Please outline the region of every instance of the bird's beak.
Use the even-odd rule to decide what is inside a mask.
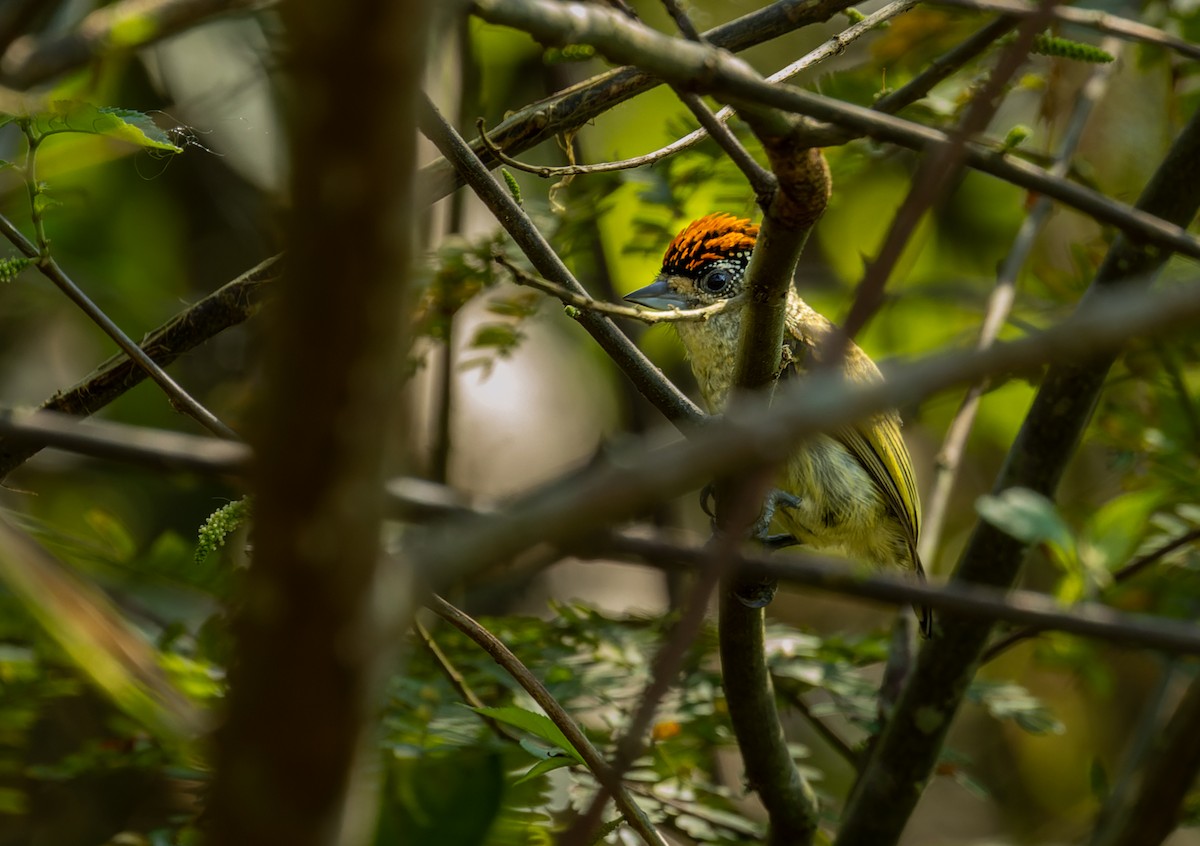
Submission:
[[[680,309],[685,308],[687,304],[682,295],[671,287],[665,277],[660,276],[651,284],[624,296],[625,300],[639,305],[658,310]]]

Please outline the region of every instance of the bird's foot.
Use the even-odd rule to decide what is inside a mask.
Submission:
[[[775,488],[770,490],[765,498],[762,510],[758,519],[751,528],[751,536],[770,548],[775,549],[794,544],[780,543],[779,538],[789,536],[769,535],[770,525],[780,507],[795,509],[803,503],[799,497],[780,489]]]

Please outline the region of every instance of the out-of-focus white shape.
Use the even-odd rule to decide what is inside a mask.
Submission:
[[[231,169],[260,189],[280,196],[286,183],[286,157],[281,121],[270,72],[273,59],[259,18],[246,16],[218,19],[193,28],[142,51],[142,57],[152,81],[176,103],[168,116],[182,122],[185,130],[193,131],[197,143],[221,156]]]

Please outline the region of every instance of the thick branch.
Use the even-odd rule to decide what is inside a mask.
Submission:
[[[883,846],[896,842],[929,777],[946,733],[992,629],[991,621],[949,615],[942,620],[942,633],[920,652],[915,669],[891,719],[875,747],[850,802],[838,840],[839,846]],[[1027,487],[1051,497],[1092,413],[1115,354],[1094,350],[1085,362],[1056,363],[1046,375],[994,488],[997,493],[1015,486]],[[1197,113],[1184,129],[1138,202],[1138,207],[1184,227],[1190,222],[1200,206],[1200,117]],[[1024,558],[1025,546],[991,525],[981,522],[973,533],[953,579],[1005,588],[1014,584]],[[1120,236],[1109,251],[1079,311],[1108,289],[1126,287],[1140,293],[1167,260],[1159,250],[1139,247]]]
[[[777,113],[751,108],[742,112],[766,150],[778,187],[765,211],[748,271],[747,302],[742,312],[742,327],[734,384],[739,391],[770,391],[780,371],[787,297],[803,245],[829,199],[830,187],[829,171],[821,151],[802,147],[795,140],[802,122]],[[746,766],[747,780],[762,800],[770,818],[769,844],[811,844],[817,827],[818,809],[815,795],[794,764],[779,716],[764,649],[764,608],[750,608],[737,598],[739,575],[733,572],[724,580],[719,609],[719,632],[723,682],[730,716]],[[728,535],[740,537],[749,521],[738,521],[734,509],[761,502],[761,473],[750,473],[719,483],[717,525]],[[735,409],[743,398],[734,396]]]
[[[367,782],[376,775],[374,730],[396,632],[406,631],[415,607],[406,569],[381,571],[379,544],[388,444],[406,442],[397,367],[407,353],[415,220],[416,103],[427,38],[424,0],[293,0],[281,5],[294,92],[289,124],[291,175],[286,227],[288,264],[268,318],[262,385],[253,441],[256,448],[254,558],[245,580],[236,628],[238,660],[231,665],[226,722],[216,737],[216,772],[208,805],[209,843],[332,846],[368,840],[378,794]],[[356,114],[355,131],[345,132],[344,115]]]

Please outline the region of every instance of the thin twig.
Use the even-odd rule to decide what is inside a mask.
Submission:
[[[163,367],[226,329],[244,321],[256,312],[266,289],[277,279],[281,264],[281,254],[265,260],[179,313],[147,335],[139,347]],[[39,405],[40,409],[83,417],[91,415],[145,380],[146,373],[124,353],[118,353],[103,363],[94,371],[75,385],[57,392]],[[42,444],[37,441],[32,430],[28,430],[18,445],[0,434],[0,480],[50,443]],[[65,448],[59,441],[56,446]]]
[[[511,731],[509,727],[490,716],[485,712],[486,705],[477,695],[449,658],[440,648],[427,628],[415,618],[412,625],[413,630],[438,669],[461,698],[496,735],[504,740],[519,741],[519,737]]]
[[[950,424],[935,461],[935,476],[927,502],[920,541],[920,556],[930,565],[935,559],[958,470],[983,395],[989,386],[986,380],[970,387]],[[977,342],[977,348],[986,348],[996,341],[1015,300],[1016,286],[1021,271],[1054,206],[1046,197],[1039,197],[1024,220],[998,273],[995,287],[989,299]],[[1052,175],[1065,176],[1092,111],[1103,96],[1116,62],[1095,66],[1080,90],[1065,133],[1049,170]],[[1100,46],[1112,54],[1117,52],[1118,44],[1107,42]]]
[[[1186,532],[1117,570],[1112,576],[1113,584],[1119,584],[1128,580],[1168,555],[1188,545],[1200,540],[1200,527]],[[1034,627],[1028,627],[1010,633],[992,643],[981,656],[981,663],[988,663],[1016,644],[1041,634],[1045,630]]]
[[[9,219],[0,214],[0,233],[9,239],[19,251],[34,260],[39,270],[52,282],[94,322],[134,361],[160,386],[174,405],[191,416],[216,435],[236,441],[240,436],[192,397],[157,364],[78,287],[62,269],[52,255],[46,254],[26,238]]]
[[[573,41],[591,44],[613,61],[634,61],[665,80],[685,84],[702,78],[706,89],[743,103],[752,103],[828,121],[830,126],[814,127],[805,142],[816,147],[843,141],[849,131],[915,150],[947,142],[947,135],[935,129],[792,87],[770,85],[743,62],[727,54],[675,39],[621,18],[604,9],[576,3],[552,3],[545,0],[474,0],[473,9],[484,20],[521,29],[547,42]],[[1117,228],[1131,238],[1200,259],[1200,240],[1176,223],[1113,200],[1080,185],[1049,175],[1043,170],[992,146],[972,143],[965,148],[966,163],[972,167],[1033,191],[1040,192]]]
[[[1081,25],[1124,40],[1145,43],[1171,50],[1194,60],[1200,60],[1200,44],[1193,42],[1143,23],[1098,10],[1063,6],[1056,6],[1052,14],[1054,18],[1065,23]],[[975,10],[998,12],[1012,19],[1026,18],[1038,13],[1036,7],[1013,0],[932,0],[937,5],[944,5]]]
[[[697,145],[711,135],[728,153],[730,148],[693,109],[702,127],[658,149],[642,155],[620,160],[584,165],[552,166],[529,165],[506,154],[484,130],[482,120],[477,122],[480,132],[479,139],[486,149],[501,162],[513,168],[538,175],[544,178],[620,171],[649,165]],[[884,22],[912,8],[921,0],[897,0],[852,25],[796,61],[766,78],[770,82],[782,82],[831,57],[841,54],[852,43]],[[941,75],[915,79],[903,88],[882,99],[874,108],[887,112],[908,104],[918,99],[960,65],[952,59],[944,58],[938,67]],[[734,114],[734,109],[726,105],[714,113],[705,106],[704,110],[722,127],[722,131],[740,145],[724,126]],[[702,37],[693,41],[704,45],[709,43]],[[743,171],[750,179],[750,172],[744,167]],[[756,186],[756,195],[762,196]]]
[[[428,98],[423,98],[418,113],[421,130],[455,166],[544,278],[578,294],[586,293],[526,214],[498,184],[462,137],[448,124]],[[641,393],[675,424],[701,424],[706,417],[698,407],[663,376],[634,343],[606,316],[592,312],[581,312],[578,320],[630,379]]]
[[[971,99],[963,116],[945,143],[927,149],[909,189],[894,216],[876,257],[868,262],[849,311],[839,330],[830,336],[829,343],[834,354],[826,356],[829,361],[840,359],[846,343],[857,336],[884,302],[884,289],[896,265],[927,211],[940,201],[956,180],[964,163],[966,144],[985,130],[1003,101],[1003,93],[1009,82],[1027,59],[1030,47],[1047,20],[1045,12],[1057,0],[1042,0],[1043,14],[1023,22],[1014,41],[1004,48],[984,83]]]
[[[561,731],[578,753],[599,783],[609,789],[622,813],[646,843],[652,846],[666,846],[666,842],[645,813],[637,804],[624,786],[614,778],[608,764],[572,718],[541,682],[503,643],[472,618],[437,595],[432,595],[427,606],[486,651],[534,700]]]
[[[494,254],[493,260],[508,270],[516,284],[534,288],[557,298],[568,306],[609,316],[634,319],[650,324],[677,322],[703,322],[716,315],[733,308],[740,308],[745,301],[739,297],[698,308],[657,311],[635,306],[626,306],[593,299],[587,294],[582,295],[549,281],[528,273],[513,264],[503,254]]]

